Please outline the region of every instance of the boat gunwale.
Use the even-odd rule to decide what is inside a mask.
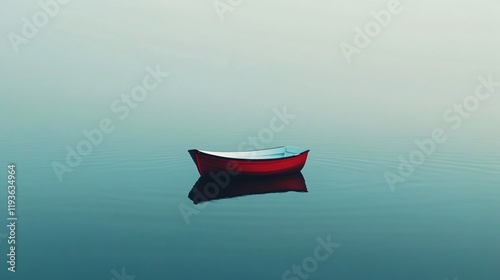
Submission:
[[[311,150],[307,149],[300,153],[293,155],[283,157],[275,158],[255,159],[241,158],[227,157],[216,155],[205,153],[204,151],[197,149],[192,149],[188,150],[189,153],[194,152],[195,152],[208,156],[216,158],[226,159],[230,160],[241,161],[272,161],[285,160],[305,154],[309,152]],[[279,148],[288,147],[292,147],[290,146],[279,146],[277,147],[247,151],[244,152],[261,151],[270,150]],[[212,151],[205,151],[208,152],[214,152]],[[234,152],[237,153],[239,152]]]

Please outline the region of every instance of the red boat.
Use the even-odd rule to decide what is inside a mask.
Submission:
[[[280,147],[253,151],[235,152],[215,152],[193,149],[188,151],[196,165],[201,176],[205,176],[217,174],[218,172],[225,171],[231,175],[246,176],[262,176],[284,174],[299,172],[305,165],[309,150],[301,148],[289,146],[282,146]]]

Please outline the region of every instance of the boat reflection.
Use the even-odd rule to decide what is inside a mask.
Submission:
[[[188,195],[194,204],[214,200],[251,195],[273,193],[287,192],[291,191],[298,192],[307,192],[304,176],[300,172],[298,173],[265,177],[257,177],[245,178],[231,177],[226,183],[218,178],[214,179],[208,176],[200,177],[191,190]]]

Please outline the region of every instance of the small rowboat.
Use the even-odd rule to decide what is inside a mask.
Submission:
[[[299,172],[304,166],[306,162],[309,150],[301,148],[289,146],[282,146],[280,147],[253,151],[235,152],[215,152],[193,149],[188,151],[196,165],[201,176],[215,175],[223,170],[231,175],[246,176],[263,176],[285,174]]]
[[[274,193],[296,192],[300,192],[304,193],[308,191],[306,185],[305,180],[302,174],[299,172],[297,173],[276,176],[256,177],[236,177],[231,179],[227,184],[220,186],[220,182],[212,178],[206,176],[200,177],[187,196],[196,204],[208,201],[254,195]]]

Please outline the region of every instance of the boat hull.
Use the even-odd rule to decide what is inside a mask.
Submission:
[[[246,176],[267,176],[300,172],[305,165],[309,150],[295,156],[272,159],[242,159],[221,157],[208,154],[198,150],[188,150],[195,163],[201,176],[206,176],[224,171],[231,175]]]

